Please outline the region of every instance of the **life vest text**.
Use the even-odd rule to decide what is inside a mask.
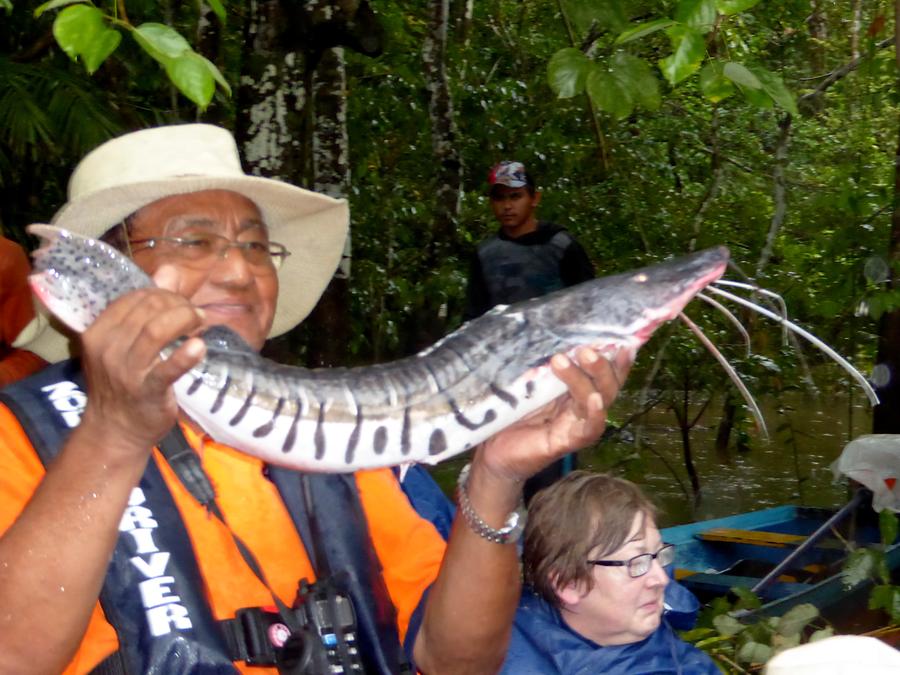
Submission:
[[[138,486],[132,490],[129,502],[121,520],[119,531],[130,535],[135,545],[135,555],[129,560],[145,579],[139,583],[139,590],[151,634],[155,637],[167,634],[174,630],[187,630],[192,628],[192,623],[187,610],[181,603],[181,598],[172,592],[172,586],[175,582],[174,577],[165,574],[171,553],[159,550],[153,538],[153,532],[159,526],[151,510],[143,505],[146,501],[144,493]]]

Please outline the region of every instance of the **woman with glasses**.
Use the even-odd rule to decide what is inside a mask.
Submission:
[[[673,630],[689,628],[699,605],[693,595],[669,578],[676,548],[663,542],[655,522],[656,508],[634,483],[608,475],[577,471],[537,494],[531,503],[524,537],[523,568],[526,584],[515,622],[510,650],[502,671],[505,675],[599,673],[609,674],[670,673],[703,674],[720,672],[708,656],[680,639]]]

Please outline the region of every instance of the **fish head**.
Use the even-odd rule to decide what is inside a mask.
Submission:
[[[646,267],[585,282],[576,287],[556,292],[568,295],[567,302],[552,302],[550,295],[538,300],[535,305],[541,325],[557,327],[553,331],[566,342],[590,346],[601,352],[627,348],[633,353],[648,340],[660,325],[676,317],[697,293],[722,275],[727,265],[729,254],[727,247],[720,246]]]
[[[28,227],[28,231],[42,239],[42,244],[33,254],[33,268],[29,278],[29,285],[42,304],[65,324],[77,332],[83,332],[114,299],[130,291],[153,285],[152,280],[129,258],[107,244],[50,225],[36,224]]]

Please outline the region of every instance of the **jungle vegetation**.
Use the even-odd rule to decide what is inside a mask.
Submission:
[[[351,365],[389,361],[424,347],[460,324],[467,267],[475,243],[495,230],[485,196],[485,176],[492,163],[510,157],[527,163],[544,193],[540,216],[568,227],[586,247],[600,274],[617,272],[723,242],[746,277],[784,296],[791,315],[884,385],[900,366],[900,291],[894,286],[900,249],[900,86],[895,29],[897,4],[879,0],[659,0],[397,0],[112,1],[54,0],[46,3],[0,0],[0,222],[3,234],[32,247],[25,225],[48,220],[64,200],[66,176],[80,156],[108,137],[147,125],[200,120],[229,126],[237,135],[248,170],[347,198],[352,208],[352,236],[344,260],[317,311],[294,332],[269,344],[268,356],[305,365]],[[642,415],[651,409],[667,411],[680,433],[680,457],[662,457],[690,497],[702,493],[703,476],[693,460],[692,429],[704,413],[718,426],[716,449],[722,457],[756,443],[752,422],[718,366],[686,330],[670,328],[647,346],[631,379],[636,405],[615,422],[633,432],[633,451],[610,455],[609,464],[640,473]],[[741,315],[753,338],[749,357],[738,333],[722,318],[699,307],[690,310],[759,396],[805,391],[862,396],[818,352],[788,339],[752,315]],[[790,406],[781,406],[772,431],[788,446],[797,442]],[[887,387],[879,428],[898,431],[898,396]]]

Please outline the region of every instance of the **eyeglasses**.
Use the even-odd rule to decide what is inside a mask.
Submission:
[[[291,253],[281,243],[261,241],[234,241],[218,234],[203,232],[184,237],[161,237],[133,240],[129,241],[132,252],[136,252],[134,247],[142,247],[162,250],[166,248],[173,257],[186,264],[198,268],[204,268],[212,265],[215,260],[224,258],[230,248],[237,248],[248,265],[260,271],[266,271],[280,268],[283,262]]]
[[[649,572],[653,560],[656,559],[662,567],[666,567],[674,562],[675,554],[675,545],[669,544],[665,544],[655,553],[647,553],[638,555],[624,561],[604,560],[588,560],[588,564],[603,566],[626,567],[629,574],[632,578],[640,577]]]

